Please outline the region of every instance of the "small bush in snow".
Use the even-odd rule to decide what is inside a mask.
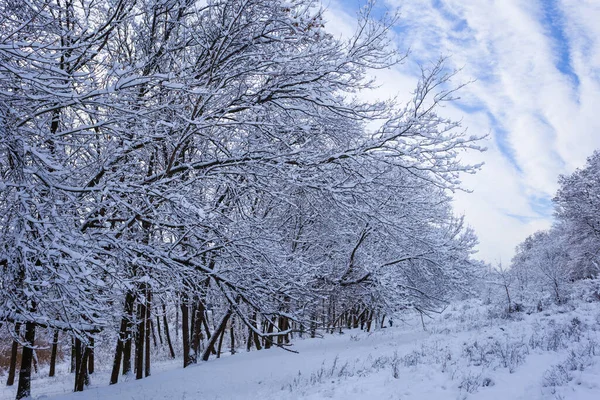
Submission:
[[[544,374],[543,386],[552,388],[565,385],[573,379],[567,368],[561,364],[550,367]]]
[[[503,342],[496,340],[493,345],[493,351],[500,359],[500,365],[508,369],[510,373],[514,373],[517,367],[524,363],[526,357],[529,353],[529,349],[527,345],[522,342],[513,342],[509,341]]]
[[[468,393],[472,393],[476,392],[479,388],[483,386],[483,380],[480,375],[476,375],[469,372],[463,376],[460,385],[459,383],[459,388],[467,392]]]
[[[403,358],[402,356],[402,363],[407,367],[414,366],[418,365],[421,361],[422,357],[421,353],[417,351],[412,351],[404,356]]]

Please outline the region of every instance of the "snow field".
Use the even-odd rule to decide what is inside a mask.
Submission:
[[[150,378],[135,382],[132,377],[114,386],[107,386],[109,369],[104,366],[92,379],[92,386],[81,393],[72,393],[72,376],[66,372],[67,365],[63,364],[57,378],[42,378],[43,369],[33,382],[33,397],[67,400],[118,399],[148,400],[171,399],[344,399],[483,399],[525,399],[529,400],[556,399],[591,400],[600,397],[598,378],[600,374],[600,303],[580,303],[555,307],[540,313],[514,313],[508,318],[502,317],[493,306],[486,306],[475,300],[456,303],[432,319],[425,319],[426,332],[417,316],[408,315],[404,323],[396,322],[393,328],[379,329],[372,333],[350,330],[342,334],[326,335],[322,338],[297,340],[293,347],[294,353],[276,349],[240,353],[182,369],[178,362],[165,361],[157,363]],[[0,400],[14,398],[14,389],[1,388]]]

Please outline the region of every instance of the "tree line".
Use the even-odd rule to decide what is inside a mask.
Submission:
[[[569,299],[572,283],[580,280],[597,278],[600,271],[600,189],[600,152],[596,151],[587,159],[585,166],[576,170],[571,175],[561,175],[558,180],[559,188],[553,200],[555,221],[550,229],[538,231],[528,237],[516,247],[516,253],[511,262],[510,269],[497,268],[492,275],[492,281],[502,286],[507,305],[507,312],[523,310],[532,306],[540,311],[550,304],[563,304]]]
[[[219,353],[225,336],[234,350],[236,338],[257,349],[289,345],[290,335],[381,324],[386,314],[402,308],[434,310],[469,280],[476,237],[453,212],[450,193],[460,188],[460,174],[475,172],[480,166],[461,163],[461,152],[480,149],[476,137],[466,137],[459,124],[438,115],[439,105],[454,99],[453,72],[446,69],[442,60],[425,67],[409,100],[364,101],[361,94],[375,86],[367,72],[393,67],[406,57],[393,46],[394,16],[373,19],[371,2],[360,11],[352,38],[335,37],[326,31],[321,4],[311,0],[2,0],[0,6],[0,324],[13,335],[12,357],[22,345],[17,398],[28,398],[37,337],[49,337],[55,360],[58,334],[71,338],[75,392],[83,390],[93,369],[95,340],[102,334],[114,340],[113,382],[134,370],[138,380],[151,374],[151,337],[169,347],[170,357],[176,357],[170,334],[181,340],[183,367]]]

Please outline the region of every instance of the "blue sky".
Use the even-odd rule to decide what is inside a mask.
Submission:
[[[487,164],[478,175],[465,177],[463,184],[474,192],[457,194],[455,204],[456,212],[463,213],[480,238],[480,257],[490,262],[510,262],[515,246],[535,230],[548,228],[552,222],[552,198],[557,188],[557,179],[560,174],[567,174],[584,165],[586,157],[600,147],[600,26],[600,0],[388,0],[379,2],[378,9],[400,10],[400,24],[396,31],[398,47],[411,49],[410,60],[394,70],[375,73],[382,86],[378,93],[381,97],[408,95],[415,82],[417,64],[436,59],[441,55],[450,55],[449,67],[462,68],[459,79],[463,81],[475,80],[460,93],[461,99],[443,111],[450,117],[461,119],[471,134],[490,134],[487,153],[466,156],[466,161],[483,161]],[[356,11],[361,2],[356,0],[331,0],[328,4],[328,28],[341,35],[351,32]]]

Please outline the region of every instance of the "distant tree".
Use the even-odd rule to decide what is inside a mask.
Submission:
[[[560,229],[565,232],[571,258],[573,279],[596,277],[600,271],[600,214],[597,210],[600,210],[600,152],[596,151],[593,155],[588,158],[585,167],[577,170],[570,175],[559,177],[559,189],[554,200],[556,207],[556,217],[561,223]]]
[[[512,261],[511,272],[515,277],[518,283],[518,289],[520,297],[530,301],[535,299],[532,293],[545,293],[550,295],[553,301],[560,304],[566,300],[566,284],[571,280],[570,259],[568,248],[565,244],[563,234],[559,225],[548,231],[539,231],[529,237],[517,247],[517,252]],[[538,295],[538,300],[542,300]]]

